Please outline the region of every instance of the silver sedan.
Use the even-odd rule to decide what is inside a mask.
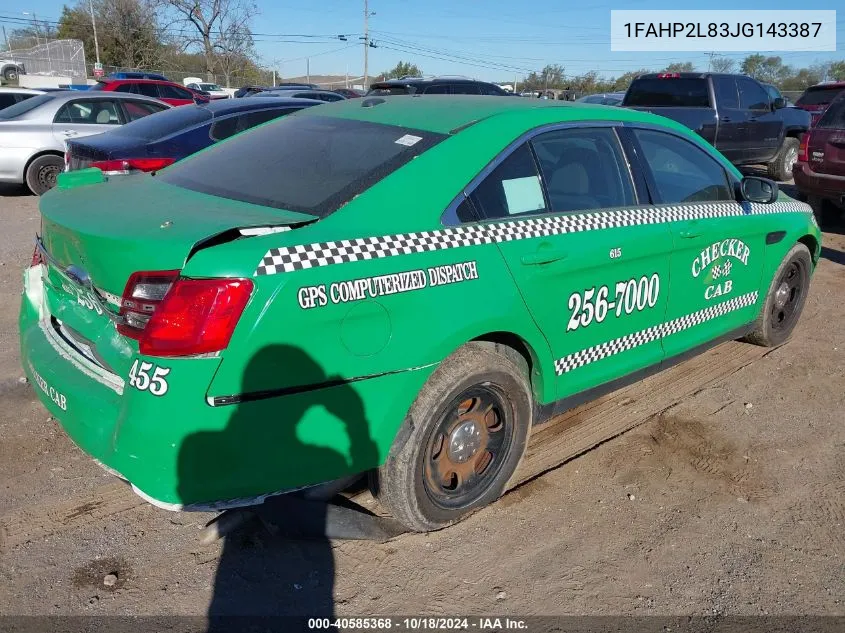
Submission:
[[[115,127],[171,107],[156,99],[132,94],[92,91],[63,91],[44,93],[0,110],[0,182],[24,184],[36,195],[40,195],[55,186],[57,177],[64,167],[65,140],[109,131]]]

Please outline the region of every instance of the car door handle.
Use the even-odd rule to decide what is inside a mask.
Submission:
[[[559,261],[564,259],[569,255],[566,252],[554,249],[542,249],[522,256],[521,261],[523,265],[540,265]]]
[[[681,238],[686,239],[690,239],[695,238],[700,236],[701,234],[699,230],[694,228],[690,228],[692,229],[681,230],[678,234]]]
[[[74,130],[67,130],[63,132],[63,135],[68,136],[68,137],[78,135],[78,132]]]

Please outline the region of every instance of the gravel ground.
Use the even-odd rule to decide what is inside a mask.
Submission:
[[[295,543],[258,531],[246,531],[223,542],[202,546],[197,537],[208,515],[169,513],[144,504],[80,452],[36,401],[31,386],[20,383],[17,324],[22,268],[28,262],[38,224],[37,199],[14,188],[0,189],[0,215],[5,223],[0,245],[0,398],[0,614],[145,614],[290,613],[303,615],[444,614],[614,614],[710,615],[805,614],[845,615],[845,376],[843,372],[845,321],[841,318],[845,283],[845,229],[830,226],[805,312],[792,341],[714,382],[703,379],[698,391],[623,434],[512,491],[500,501],[450,529],[427,535],[404,535],[383,544],[353,541]],[[712,351],[717,363],[734,347]]]

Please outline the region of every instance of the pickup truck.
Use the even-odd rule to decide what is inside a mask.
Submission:
[[[10,59],[0,59],[0,77],[7,81],[15,81],[20,74],[25,74],[25,68],[23,64]]]
[[[791,179],[793,163],[797,160],[800,136],[809,130],[811,122],[810,114],[797,108],[787,108],[784,98],[772,98],[764,86],[752,78],[742,75],[710,73],[656,73],[641,75],[632,82],[621,105],[658,114],[677,121],[697,132],[736,165],[755,164],[767,164],[768,176],[776,180]]]

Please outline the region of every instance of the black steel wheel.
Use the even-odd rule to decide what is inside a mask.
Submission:
[[[488,488],[496,482],[498,474],[504,464],[514,431],[513,410],[506,404],[506,397],[497,387],[488,384],[471,387],[457,397],[446,409],[445,413],[429,439],[425,454],[423,482],[427,493],[434,503],[443,508],[459,508],[470,504],[484,494]]]
[[[26,184],[33,193],[37,195],[41,195],[56,186],[58,175],[64,170],[64,162],[61,157],[53,155],[43,155],[33,160],[28,167],[26,173]]]
[[[443,528],[497,499],[504,491],[523,455],[532,423],[533,403],[527,362],[519,352],[504,345],[486,342],[471,342],[460,348],[441,363],[420,391],[395,439],[385,464],[371,477],[371,489],[378,499],[393,516],[411,530],[428,531]]]
[[[745,340],[752,343],[769,347],[779,345],[787,340],[796,326],[806,301],[813,268],[812,258],[809,249],[802,242],[793,246],[781,262],[771,282],[762,311]]]

